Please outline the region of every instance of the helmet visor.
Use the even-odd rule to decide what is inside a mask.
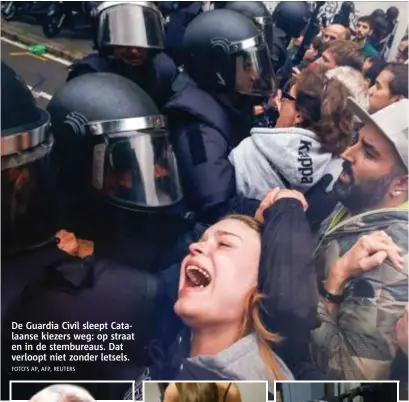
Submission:
[[[99,191],[111,202],[123,208],[132,209],[169,206],[181,200],[183,195],[180,184],[176,160],[170,144],[167,131],[162,129],[156,129],[115,134],[105,137],[103,142],[94,146],[93,155],[93,166],[92,183],[94,188]]]
[[[118,4],[102,11],[98,21],[98,45],[101,47],[111,46],[130,47],[135,47],[160,50],[164,49],[164,31],[163,18],[156,8],[137,4]]]
[[[1,204],[2,218],[1,222],[2,238],[2,250],[11,252],[36,246],[53,236],[55,229],[55,217],[53,208],[55,204],[54,196],[56,183],[53,178],[53,173],[56,169],[52,162],[51,152],[52,148],[52,139],[34,148],[16,154],[1,156]]]
[[[258,27],[270,49],[272,48],[273,44],[273,26],[272,17],[259,17],[254,19],[256,24]]]
[[[257,96],[271,96],[275,91],[275,75],[270,58],[268,49],[264,41],[257,46],[248,48],[237,53],[235,58],[236,64],[236,79],[235,88],[237,92],[248,95]]]

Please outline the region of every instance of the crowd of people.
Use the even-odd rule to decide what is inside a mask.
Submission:
[[[78,363],[74,372],[34,374],[11,371],[11,357],[2,358],[2,382],[46,375],[48,380],[136,380],[136,393],[126,392],[125,399],[140,398],[143,380],[181,381],[267,380],[271,397],[275,380],[400,380],[402,396],[407,394],[408,315],[408,95],[407,36],[402,39],[395,61],[386,61],[374,38],[378,14],[360,17],[354,32],[342,18],[323,27],[305,2],[280,2],[271,15],[262,2],[221,2],[217,9],[205,12],[196,2],[186,2],[197,11],[175,16],[149,2],[102,2],[95,11],[95,52],[71,65],[66,83],[56,92],[45,111],[38,108],[26,86],[11,68],[2,63],[2,122],[2,348],[11,347],[11,322],[112,322],[128,322],[135,328],[135,342],[123,344],[129,361]],[[178,39],[166,46],[176,20]]]

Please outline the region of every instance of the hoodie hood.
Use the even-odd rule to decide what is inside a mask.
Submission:
[[[251,132],[251,136],[240,143],[229,155],[230,162],[234,165],[236,177],[236,185],[238,193],[248,198],[255,198],[261,200],[271,188],[277,187],[284,188],[292,188],[304,193],[316,184],[325,174],[332,174],[333,180],[326,191],[330,191],[342,171],[342,160],[329,153],[322,153],[321,145],[316,134],[309,130],[296,127],[289,128],[254,128]]]
[[[222,378],[226,378],[238,381],[268,381],[268,386],[269,392],[274,393],[274,383],[260,355],[257,339],[255,334],[250,334],[240,340],[225,350],[214,356],[199,356],[187,359],[195,364],[212,371],[217,374]],[[293,375],[283,361],[274,353],[278,365],[286,381],[287,380],[294,380]]]

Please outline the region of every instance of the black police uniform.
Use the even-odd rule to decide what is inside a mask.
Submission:
[[[202,12],[202,2],[182,1],[178,2],[170,1],[164,1],[160,2],[155,2],[167,20],[165,41],[165,51],[174,61],[178,66],[184,64],[184,55],[182,47],[184,34],[186,29],[190,22]]]
[[[98,51],[87,56],[81,60],[77,61],[71,66],[67,81],[81,75],[97,72],[114,73],[125,77],[136,83],[153,98],[156,104],[161,108],[171,95],[171,84],[177,72],[176,65],[170,57],[163,52],[165,43],[163,19],[159,11],[152,2],[144,2],[145,4],[133,4],[117,2],[118,3],[103,3],[96,9],[94,46]],[[147,59],[143,66],[131,65],[120,59],[113,57],[112,46],[127,47],[134,47],[147,50]]]
[[[130,213],[114,225],[114,207],[104,210],[112,216],[98,215],[103,210],[97,204],[86,204],[106,195],[104,178],[110,177],[110,203],[132,211],[137,205],[146,212],[145,216],[155,216],[155,210],[169,210],[183,198],[175,174],[177,169],[169,147],[163,118],[150,98],[135,84],[118,75],[106,74],[93,74],[70,81],[55,96],[48,107],[52,120],[54,144],[47,128],[50,122],[49,114],[36,108],[32,96],[13,71],[2,64],[2,83],[13,83],[11,88],[2,87],[2,93],[10,102],[2,102],[2,115],[10,118],[3,120],[2,143],[2,213],[11,219],[2,219],[2,350],[7,352],[2,357],[2,399],[8,399],[8,381],[13,380],[62,380],[79,379],[112,380],[135,379],[139,374],[139,365],[146,365],[148,357],[144,346],[149,341],[154,325],[158,284],[156,276],[134,268],[142,266],[110,260],[101,256],[101,247],[110,246],[112,250],[120,242],[111,244],[105,239],[124,222],[129,224],[121,234],[125,239],[131,228]],[[129,362],[91,362],[75,363],[76,371],[30,372],[12,370],[13,366],[27,366],[31,363],[13,361],[9,352],[13,343],[11,326],[11,322],[79,322],[80,326],[88,322],[126,322],[133,326],[135,337],[133,341],[124,345],[123,353],[129,357]],[[80,219],[86,228],[81,232],[95,235],[84,238],[94,241],[94,252],[84,258],[65,252],[56,235],[57,229],[75,230]],[[154,251],[135,245],[128,237],[128,253],[121,258],[138,261],[144,260],[148,266],[164,245],[157,243]],[[132,228],[142,237],[161,242],[165,237],[159,227],[153,229],[146,225]],[[97,165],[95,158],[101,163],[101,147],[95,149],[94,142],[106,145],[106,171],[94,177],[95,192],[89,188]],[[169,242],[177,237],[177,225],[166,228]],[[146,154],[151,151],[151,165],[144,165],[139,150]],[[108,126],[88,124],[88,118],[92,121],[109,119]],[[173,223],[186,221],[176,213],[169,220]],[[73,109],[82,111],[86,115],[70,114]],[[109,327],[108,335],[119,331]],[[167,222],[163,215],[155,221]],[[105,243],[98,242],[97,231]],[[71,219],[75,214],[79,214],[77,221]],[[60,328],[55,333],[68,333]],[[122,253],[122,248],[112,255]],[[26,141],[18,141],[22,135]]]
[[[56,138],[56,149],[64,162],[61,171],[64,175],[61,203],[70,203],[61,208],[63,212],[74,210],[66,217],[64,225],[70,224],[82,236],[95,240],[97,253],[124,262],[132,263],[140,269],[150,270],[156,258],[191,227],[191,221],[184,216],[187,212],[177,170],[176,161],[171,149],[164,119],[153,102],[137,85],[122,77],[114,74],[95,73],[79,77],[69,82],[56,93],[48,106]],[[119,131],[103,135],[98,131],[94,133],[91,129],[102,130],[106,128]],[[90,124],[100,120],[111,121],[105,124]],[[74,194],[80,194],[77,200],[73,199]],[[91,199],[87,203],[84,194]],[[81,112],[71,116],[74,111]]]
[[[287,48],[292,38],[298,38],[307,25],[311,14],[306,2],[300,1],[293,1],[291,2],[286,1],[278,3],[273,13],[273,20],[274,24],[273,29],[273,45],[271,49],[271,53],[273,60],[274,69],[278,73],[279,69],[283,67],[288,61]]]
[[[256,95],[265,96],[273,91],[273,73],[264,38],[252,21],[239,13],[229,10],[214,10],[200,15],[187,28],[184,39],[184,46],[187,56],[184,70],[173,83],[175,95],[166,106],[172,144],[179,164],[182,183],[189,208],[198,214],[200,220],[211,223],[217,220],[228,212],[229,208],[228,204],[235,195],[234,169],[228,160],[229,152],[243,139],[249,135],[252,121],[252,96]],[[250,87],[236,88],[236,75],[244,74],[243,63],[251,63],[257,60],[259,69],[253,65],[257,78],[251,81]]]

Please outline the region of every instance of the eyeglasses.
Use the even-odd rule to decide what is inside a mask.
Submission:
[[[297,99],[288,93],[289,92],[283,91],[282,96],[281,94],[281,99],[285,99],[295,102],[296,100]]]

